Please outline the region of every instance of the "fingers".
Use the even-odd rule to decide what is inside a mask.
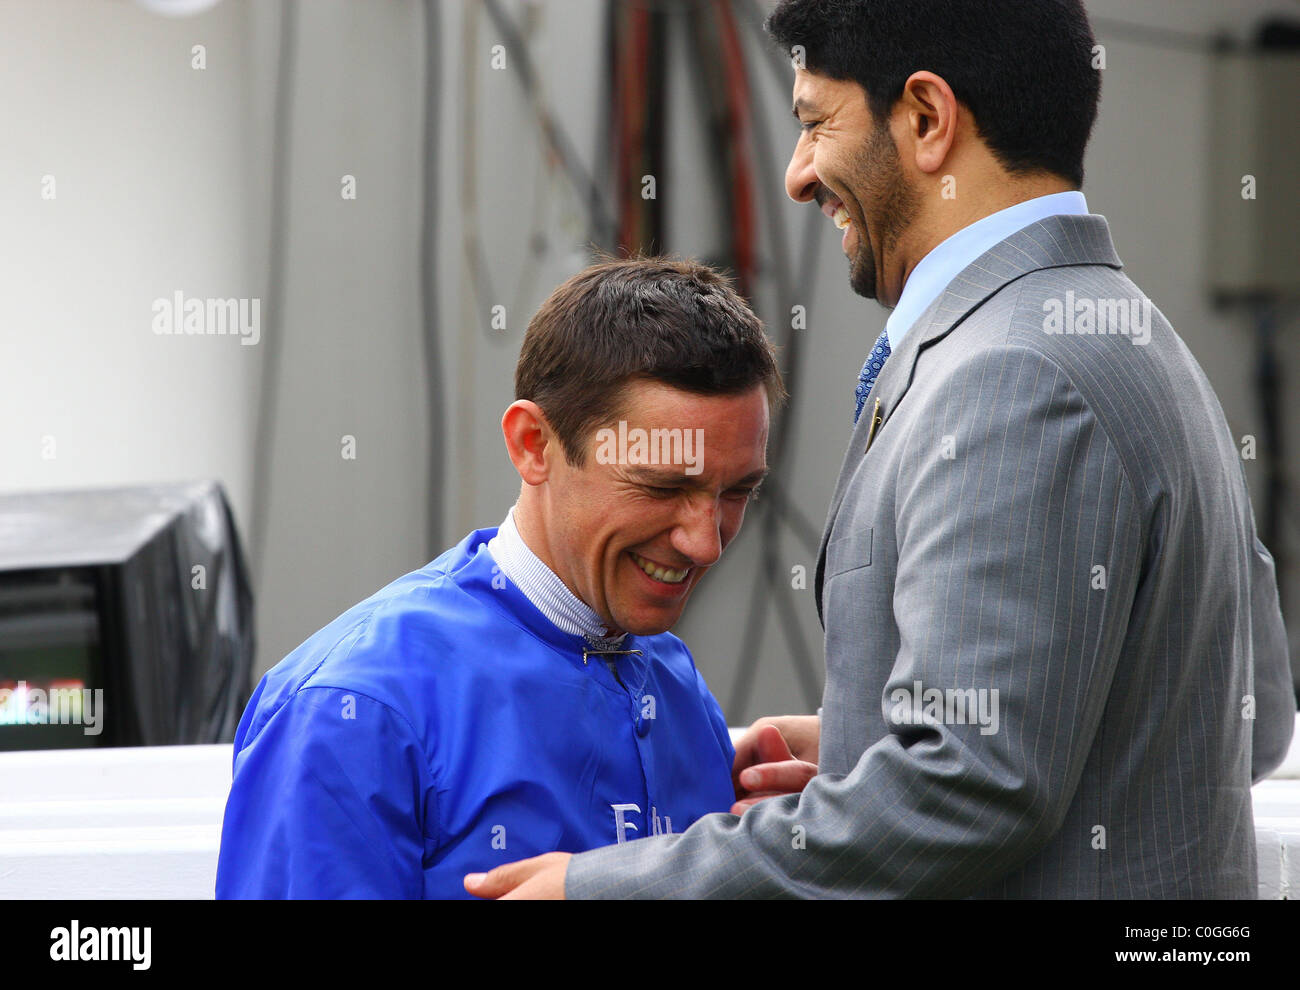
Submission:
[[[733,769],[733,784],[737,801],[731,813],[740,814],[757,799],[780,794],[800,792],[817,773],[816,764],[795,759],[781,731],[773,725],[755,725],[741,740],[747,744],[742,755],[742,748],[737,746],[737,756]]]
[[[751,795],[734,803],[730,809],[730,813],[736,815],[742,815],[750,808],[756,804],[774,797],[784,796],[784,792],[765,792]]]
[[[767,726],[764,720],[759,720],[748,729],[735,744],[735,758],[733,762],[733,774],[737,774],[746,767],[758,762],[757,739],[761,729]]]
[[[810,716],[783,716],[772,719],[772,723],[781,733],[795,758],[814,763],[818,762],[818,753],[820,734],[820,718],[814,714]]]
[[[756,723],[742,737],[736,745],[733,766],[733,784],[737,791],[737,797],[741,796],[740,774],[747,768],[758,764],[784,761],[793,759],[793,755],[790,751],[779,729],[772,725]]]
[[[769,716],[756,720],[735,744],[735,759],[732,772],[738,774],[744,767],[763,762],[774,762],[792,757],[787,755],[760,757],[759,746],[775,746],[777,736],[793,757],[816,763],[820,732],[820,720],[817,715],[806,716]]]
[[[739,784],[744,793],[737,793],[737,798],[742,800],[760,792],[789,793],[801,791],[812,778],[818,774],[817,764],[791,759],[778,762],[764,763],[744,769],[739,776]]]
[[[793,760],[794,756],[780,730],[774,726],[765,726],[759,730],[756,740],[756,747],[759,758],[756,763],[776,763]]]
[[[467,874],[463,881],[466,891],[480,898],[495,898],[500,897],[519,886],[545,867],[546,861],[556,855],[552,853],[503,865],[494,869],[487,873]]]

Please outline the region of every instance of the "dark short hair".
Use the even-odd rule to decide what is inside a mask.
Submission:
[[[814,73],[861,84],[877,121],[888,116],[912,73],[928,69],[943,78],[974,117],[980,135],[1005,169],[1015,174],[1049,172],[1082,187],[1084,153],[1096,118],[1101,84],[1099,71],[1093,68],[1094,38],[1082,0],[781,0],[766,22],[768,33],[787,52],[802,45],[803,67]]]
[[[515,398],[531,400],[539,406],[558,437],[571,464],[582,466],[586,441],[596,428],[619,415],[625,386],[636,379],[657,382],[700,395],[736,395],[762,384],[773,407],[784,400],[785,392],[772,345],[756,315],[722,274],[703,264],[680,258],[604,259],[568,279],[549,296],[528,324],[515,373]]]

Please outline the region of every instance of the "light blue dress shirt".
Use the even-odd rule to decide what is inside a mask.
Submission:
[[[891,350],[896,350],[909,329],[958,274],[992,247],[1029,225],[1054,215],[1084,215],[1089,212],[1084,195],[1078,191],[1067,191],[1027,200],[983,218],[952,235],[929,252],[916,267],[906,282],[898,304],[887,321],[886,330]]]

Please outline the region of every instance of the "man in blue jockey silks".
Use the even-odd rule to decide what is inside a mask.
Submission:
[[[639,259],[599,263],[568,280],[544,303],[529,325],[516,370],[516,398],[501,419],[505,446],[522,480],[519,498],[499,527],[476,530],[428,565],[393,582],[316,633],[262,678],[238,727],[216,882],[218,898],[463,898],[463,876],[552,850],[573,852],[684,829],[703,815],[733,807],[733,751],[723,714],[672,628],[698,581],[739,531],[745,510],[765,472],[769,406],[785,396],[770,344],[745,302],[712,270],[685,260]]]

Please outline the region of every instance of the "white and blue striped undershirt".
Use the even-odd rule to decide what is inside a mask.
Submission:
[[[605,646],[621,644],[626,634],[609,637],[603,620],[585,603],[572,593],[558,576],[540,560],[526,544],[515,525],[512,507],[493,538],[488,542],[487,549],[504,574],[552,624],[565,633],[584,636],[590,641]]]

